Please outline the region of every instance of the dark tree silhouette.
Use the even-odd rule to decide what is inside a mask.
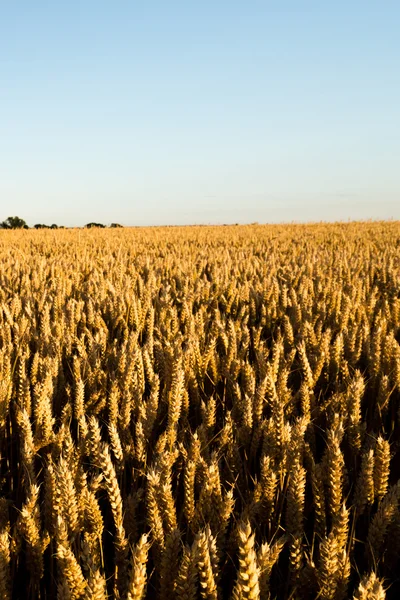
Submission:
[[[27,229],[29,228],[27,224],[24,220],[19,217],[15,216],[11,217],[9,217],[4,221],[0,223],[0,228],[7,229]]]
[[[85,225],[85,228],[105,228],[105,225],[100,223],[92,222]]]

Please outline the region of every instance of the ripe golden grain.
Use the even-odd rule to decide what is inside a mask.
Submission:
[[[292,598],[345,600],[354,592],[354,599],[397,597],[399,570],[400,343],[399,223],[370,223],[129,229],[119,230],[0,231],[0,597],[116,599],[175,598],[179,600]]]

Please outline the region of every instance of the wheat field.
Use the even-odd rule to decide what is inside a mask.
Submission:
[[[0,599],[81,599],[250,600],[263,599],[380,600],[400,597],[400,229],[398,222],[128,229],[115,230],[0,231]]]

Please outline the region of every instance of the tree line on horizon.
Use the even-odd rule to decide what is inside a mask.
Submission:
[[[29,227],[24,219],[17,216],[8,217],[8,218],[0,223],[0,229],[29,229]],[[46,225],[47,224],[38,223],[33,226],[34,229],[64,229],[66,226],[60,226],[56,224]],[[106,228],[107,226],[101,223],[91,222],[84,225],[84,228]],[[124,227],[117,223],[111,223],[110,228],[119,228]]]

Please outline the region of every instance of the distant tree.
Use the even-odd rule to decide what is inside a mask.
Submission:
[[[105,228],[105,225],[100,223],[92,222],[85,225],[85,228]]]
[[[117,223],[111,223],[110,227],[113,228],[122,228],[123,226]]]
[[[53,224],[49,227],[52,229],[58,229],[58,225],[57,224]]]
[[[11,217],[9,217],[4,221],[0,223],[0,228],[7,229],[27,229],[29,228],[27,224],[24,220],[19,217],[15,216]]]
[[[48,226],[44,224],[36,224],[33,226],[35,229],[39,229],[48,228]]]

